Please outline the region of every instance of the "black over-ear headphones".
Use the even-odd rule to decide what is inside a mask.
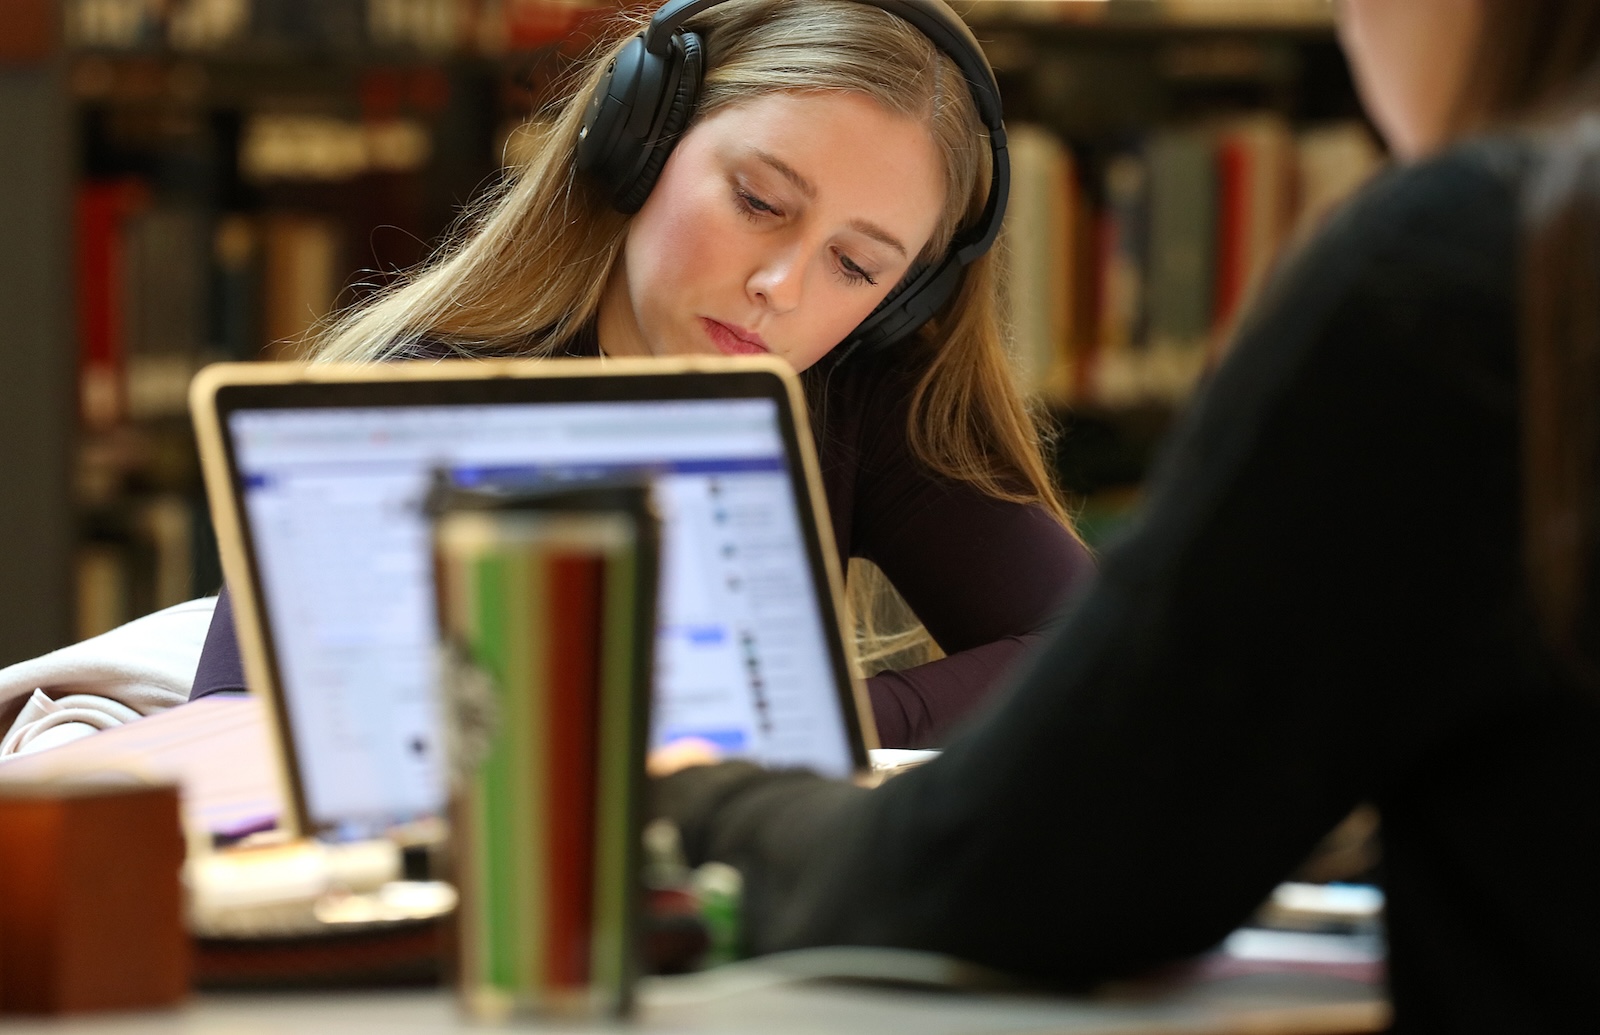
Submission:
[[[668,0],[611,64],[589,100],[577,147],[577,166],[601,185],[619,211],[630,214],[642,207],[678,137],[692,118],[702,79],[704,46],[699,36],[680,27],[691,18],[725,0]],[[874,351],[900,341],[928,321],[956,292],[963,268],[987,251],[999,233],[1009,192],[1010,169],[997,82],[980,46],[962,19],[941,0],[859,0],[893,14],[916,27],[956,63],[966,79],[981,118],[989,132],[994,164],[990,189],[983,213],[974,225],[957,233],[946,253],[932,264],[916,267],[838,348],[850,352]]]

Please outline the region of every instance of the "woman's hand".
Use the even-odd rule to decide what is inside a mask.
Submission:
[[[705,739],[694,737],[685,737],[672,741],[650,753],[647,759],[647,774],[654,778],[661,778],[691,767],[715,764],[723,759],[716,745]]]

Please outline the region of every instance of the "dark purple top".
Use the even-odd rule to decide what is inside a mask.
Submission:
[[[948,656],[910,669],[879,673],[867,681],[881,744],[886,747],[925,746],[940,743],[949,729],[979,703],[1025,650],[1042,639],[1042,630],[1067,593],[1087,580],[1094,567],[1085,549],[1041,507],[996,500],[974,487],[935,475],[912,456],[907,439],[911,376],[879,364],[856,360],[817,368],[807,379],[823,403],[812,406],[822,476],[841,565],[855,555],[880,567]],[[245,687],[230,601],[224,589],[202,653],[190,699]]]

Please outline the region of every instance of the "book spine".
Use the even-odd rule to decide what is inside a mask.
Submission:
[[[161,203],[135,215],[127,224],[126,247],[129,293],[126,309],[125,396],[127,414],[135,420],[187,413],[187,384],[201,361],[206,322],[208,241],[201,212],[195,206]]]
[[[526,50],[540,48],[566,39],[582,19],[587,5],[579,0],[501,0],[504,21],[503,34],[505,45],[514,50]]]
[[[1215,292],[1213,308],[1214,334],[1220,334],[1232,324],[1247,288],[1253,192],[1259,188],[1254,179],[1250,153],[1244,142],[1236,138],[1224,138],[1217,148],[1218,205]]]
[[[1032,388],[1062,387],[1066,371],[1063,360],[1070,334],[1071,248],[1074,238],[1071,208],[1071,163],[1059,138],[1044,128],[1022,124],[1012,133],[1013,199],[1005,227],[1005,281],[1012,336],[1012,356],[1019,382]]]
[[[221,219],[216,227],[213,243],[214,267],[212,283],[211,340],[213,351],[230,360],[252,360],[260,351],[259,279],[261,274],[259,259],[260,242],[255,221],[243,215],[233,214]]]
[[[1150,332],[1152,345],[1185,350],[1204,345],[1212,323],[1217,188],[1213,144],[1208,134],[1192,130],[1173,130],[1157,133],[1150,146],[1151,206]]]
[[[1287,122],[1275,116],[1265,115],[1243,120],[1223,133],[1219,150],[1219,228],[1217,308],[1211,343],[1210,363],[1221,361],[1246,313],[1254,303],[1283,244],[1294,204],[1290,189],[1291,139]]]
[[[1252,218],[1249,255],[1246,268],[1246,306],[1252,303],[1263,287],[1285,243],[1292,219],[1294,199],[1291,187],[1293,159],[1291,131],[1286,121],[1269,119],[1264,121],[1252,144],[1254,176],[1257,187],[1252,196]]]
[[[1077,326],[1084,314],[1083,299],[1079,290],[1080,264],[1078,260],[1079,239],[1084,229],[1082,200],[1078,187],[1075,163],[1069,150],[1062,145],[1055,149],[1048,172],[1050,250],[1048,256],[1050,275],[1058,279],[1050,287],[1047,350],[1044,355],[1043,392],[1049,398],[1064,400],[1071,397],[1076,388]]]
[[[268,358],[280,359],[298,356],[308,334],[334,310],[341,264],[339,233],[331,219],[281,212],[267,216],[264,237],[264,271],[262,314]]]
[[[121,179],[87,183],[78,192],[76,218],[76,251],[80,352],[80,415],[88,428],[106,427],[120,419],[124,411],[123,384],[124,343],[127,300],[126,273],[122,242],[125,220],[145,202],[146,192],[140,181]]]
[[[1132,349],[1144,345],[1148,244],[1147,162],[1135,154],[1121,154],[1107,162],[1103,174],[1104,207],[1097,242],[1097,303],[1095,348],[1079,382],[1085,397],[1116,402],[1136,395]]]

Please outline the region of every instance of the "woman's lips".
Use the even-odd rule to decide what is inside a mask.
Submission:
[[[700,319],[707,336],[718,351],[726,355],[756,355],[765,354],[770,351],[758,335],[709,318],[701,317]]]

